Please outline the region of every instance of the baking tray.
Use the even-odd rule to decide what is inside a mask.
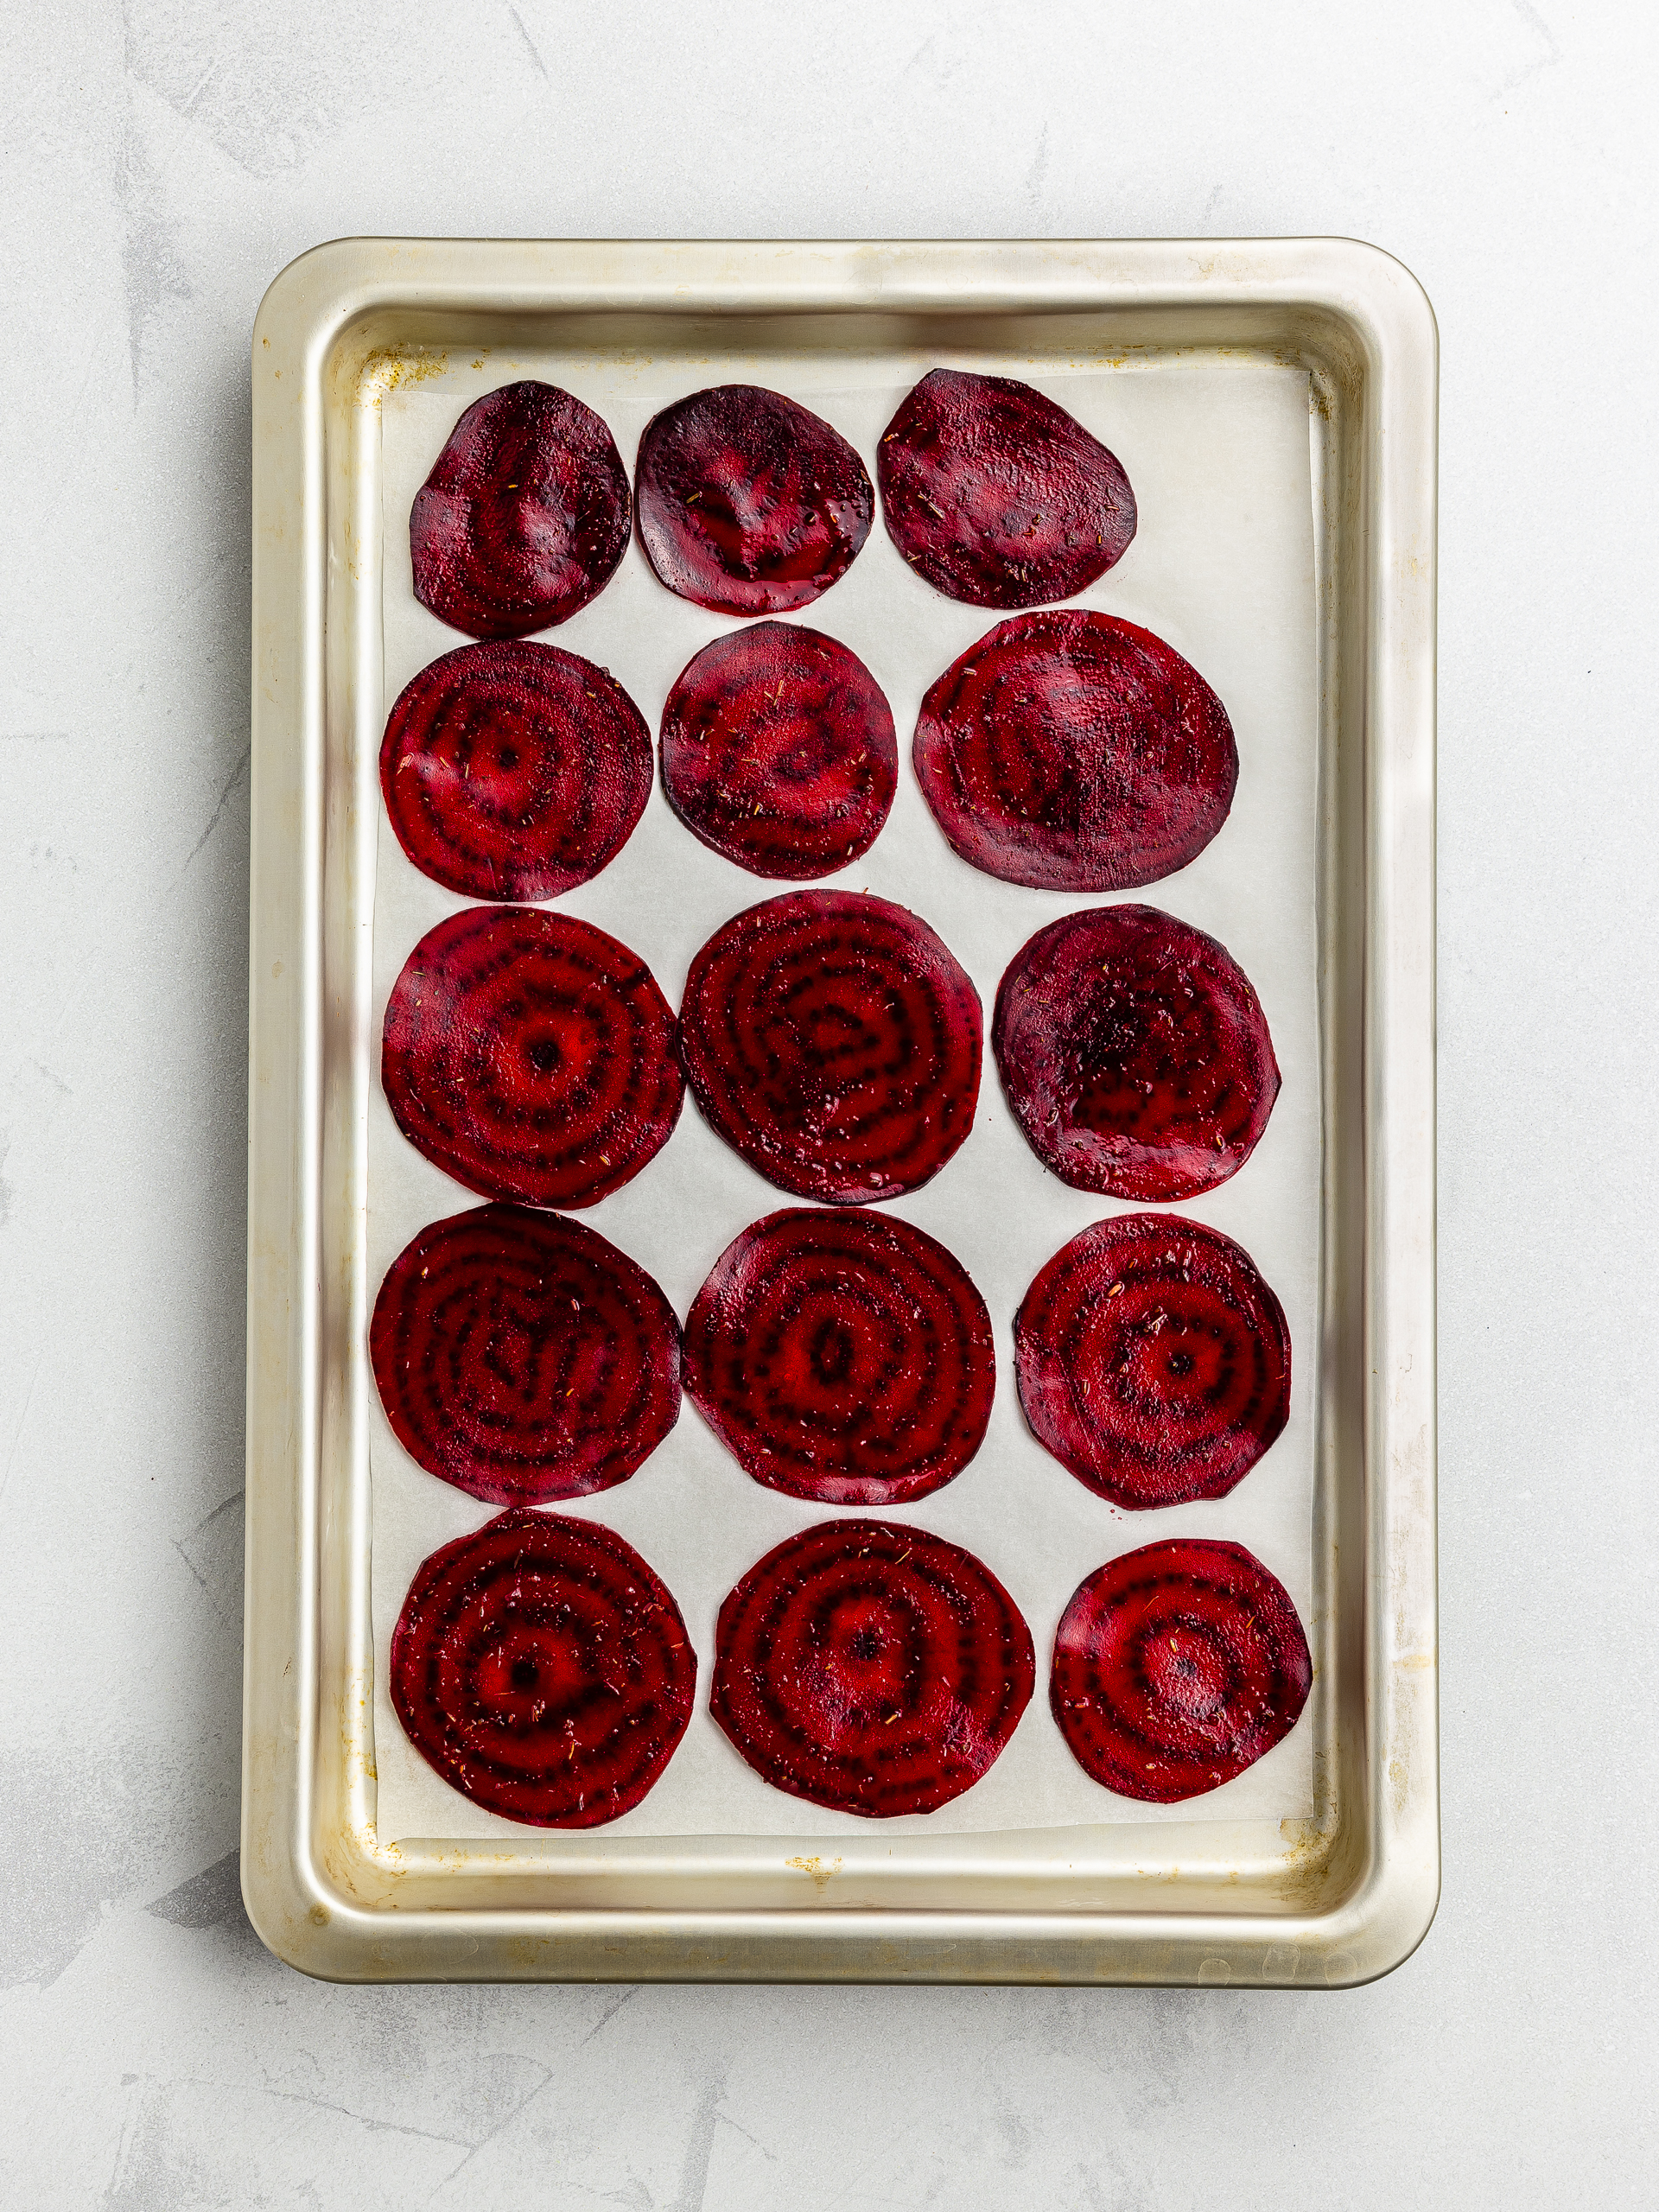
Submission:
[[[1433,704],[1435,337],[1427,301],[1397,263],[1352,242],[682,245],[377,241],[325,245],[285,270],[262,305],[254,337],[254,631],[247,1628],[243,1871],[250,1915],[279,1956],[331,1978],[926,1980],[1350,1984],[1389,1970],[1421,1939],[1437,1897],[1433,1407]],[[832,1857],[777,1838],[631,1840],[597,1831],[566,1853],[505,1838],[383,1839],[378,1824],[372,1538],[368,1133],[375,1087],[372,945],[378,814],[374,768],[384,688],[381,410],[389,393],[452,378],[460,394],[569,362],[679,362],[672,390],[739,378],[822,388],[828,359],[905,385],[935,357],[1056,376],[1096,362],[1170,378],[1202,363],[1273,364],[1303,378],[1310,405],[1319,815],[1314,931],[1319,1107],[1318,1329],[1299,1355],[1317,1408],[1312,1491],[1313,1795],[1306,1815],[1273,1829],[1190,1808],[1181,1824],[1063,1831],[1059,1848],[959,1834]],[[1100,1555],[1145,1539],[1118,1529]]]

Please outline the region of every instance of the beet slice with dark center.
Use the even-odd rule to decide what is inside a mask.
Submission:
[[[1087,610],[1060,609],[1020,616],[998,626],[954,663],[925,695],[912,753],[920,789],[951,847],[975,868],[1009,881],[1039,888],[1089,893],[1137,887],[1189,865],[1221,828],[1230,810],[1239,772],[1235,739],[1226,710],[1210,686],[1171,645],[1135,625]]]
[[[683,1077],[674,1052],[674,1015],[645,963],[624,944],[587,923],[533,907],[470,908],[440,923],[417,944],[389,997],[384,1034],[381,1080],[397,1126],[419,1151],[467,1187],[487,1196],[546,1206],[587,1207],[629,1181],[667,1141],[683,1105]]]
[[[1221,1497],[1234,1488],[1283,1430],[1289,1409],[1291,1347],[1282,1307],[1243,1248],[1213,1229],[1171,1214],[1124,1215],[1089,1228],[1065,1245],[1036,1276],[1014,1319],[1016,1374],[1022,1408],[1038,1440],[1082,1482],[1120,1507],[1141,1510]]]
[[[1124,904],[1067,916],[1036,933],[1014,959],[998,988],[992,1044],[1008,1102],[1026,1138],[1043,1163],[1071,1186],[1154,1204],[1188,1198],[1225,1181],[1245,1163],[1265,1128],[1281,1081],[1264,1014],[1244,973],[1215,939],[1154,907]]]
[[[431,1554],[417,1571],[391,1640],[390,1694],[410,1742],[444,1780],[481,1808],[524,1823],[565,1828],[600,1827],[638,1806],[659,1778],[683,1734],[693,1707],[696,1661],[676,1599],[641,1556],[617,1534],[590,1522],[520,1507]]]
[[[995,1342],[987,1306],[959,1261],[925,1232],[888,1216],[789,1208],[746,1229],[721,1255],[690,1308],[683,1343],[684,1389],[749,1476],[770,1487],[823,1503],[870,1506],[904,1503],[934,1491],[958,1474],[981,1446],[990,1415],[995,1378]]]
[[[1091,1778],[1118,1795],[1155,1802],[1177,1802],[1214,1789],[1246,1770],[1287,1734],[1303,1710],[1313,1680],[1310,1653],[1296,1609],[1282,1585],[1251,1553],[1234,1543],[1185,1539],[1148,1545],[1110,1561],[1084,1580],[1070,1601],[1057,1633],[1051,1682],[1052,1713],[1071,1751]]]
[[[840,578],[864,544],[874,517],[874,496],[868,473],[854,448],[822,417],[777,392],[753,385],[727,385],[692,393],[654,416],[641,437],[636,467],[637,519],[641,543],[659,580],[677,595],[718,612],[747,615],[782,613],[810,605]]]
[[[887,529],[901,555],[928,583],[951,598],[981,606],[1014,609],[1068,598],[1082,591],[1119,561],[1135,535],[1137,510],[1128,480],[1116,456],[1065,409],[1020,380],[939,369],[925,377],[902,402],[877,448],[877,472]]]
[[[675,1425],[680,1405],[678,1322],[655,1280],[603,1236],[574,1220],[494,1203],[429,1225],[411,1241],[389,1269],[373,1309],[370,1355],[381,1399],[394,1433],[423,1468],[474,1496],[503,1505],[586,1495],[626,1480]]]
[[[614,573],[628,542],[631,527],[628,478],[609,429],[599,416],[567,391],[537,381],[523,381],[486,394],[463,413],[412,505],[410,538],[415,595],[438,619],[478,639],[515,637],[562,623],[593,599]]]
[[[791,1537],[761,1559],[727,1596],[719,1616],[711,1711],[745,1760],[774,1787],[832,1809],[876,1818],[933,1812],[983,1776],[1007,1745],[1033,1694],[1035,1660],[1029,1628],[1007,1591],[976,1555],[925,1530],[867,1518],[821,1524]]]
[[[682,1006],[680,1042],[686,1071],[701,1109],[716,1132],[770,1182],[796,1195],[841,1205],[893,1198],[929,1180],[957,1151],[971,1130],[982,1062],[981,1007],[973,982],[930,926],[904,908],[864,893],[810,890],[782,895],[741,912],[707,942],[692,961]]]
[[[664,789],[677,815],[704,844],[754,874],[768,877],[813,879],[841,868],[866,851],[886,822],[897,785],[898,751],[892,715],[886,698],[860,659],[839,642],[804,626],[764,621],[713,640],[683,669],[669,695],[661,726]]]
[[[556,896],[597,874],[623,847],[639,819],[650,795],[652,766],[649,729],[635,704],[606,670],[577,655],[543,644],[504,640],[458,648],[423,669],[399,696],[389,717],[380,757],[381,784],[389,817],[405,854],[425,874],[463,895],[490,900],[536,900]]]

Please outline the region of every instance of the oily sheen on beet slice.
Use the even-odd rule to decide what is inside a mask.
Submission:
[[[773,1786],[823,1807],[876,1818],[932,1812],[976,1783],[1004,1749],[1033,1694],[1035,1658],[1028,1627],[1007,1591],[976,1555],[925,1530],[875,1520],[858,1519],[820,1524],[789,1538],[759,1561],[727,1596],[719,1616],[711,1711],[745,1760]]]
[[[849,648],[812,629],[767,620],[714,639],[681,672],[669,696],[661,724],[664,789],[677,815],[704,844],[758,875],[801,880],[819,877],[842,867],[866,851],[885,823],[897,787],[898,751],[891,709],[870,673]]]
[[[1070,1601],[1057,1634],[1051,1683],[1051,1707],[1065,1741],[1090,1778],[1119,1795],[1149,1802],[1173,1802],[1211,1790],[1245,1770],[1289,1732],[1305,1707],[1312,1680],[1311,1656],[1296,1609],[1282,1585],[1250,1552],[1234,1543],[1183,1539],[1149,1545],[1115,1559],[1085,1580]]]
[[[1282,1307],[1243,1247],[1217,1230],[1173,1214],[1123,1215],[1087,1229],[1065,1246],[1037,1275],[1015,1317],[1014,1338],[1018,1389],[1027,1419],[1039,1440],[1078,1480],[1122,1508],[1154,1508],[1221,1497],[1234,1488],[1283,1430],[1289,1409],[1291,1347]]]
[[[1128,478],[1115,455],[1062,407],[1020,380],[938,369],[920,380],[900,405],[878,446],[877,471],[887,529],[901,555],[929,584],[953,599],[988,607],[1018,608],[1068,598],[1083,590],[1118,562],[1135,535],[1137,511]]]
[[[668,1140],[683,1101],[672,1012],[643,961],[613,937],[575,918],[527,907],[472,908],[443,920],[419,941],[392,990],[386,1010],[382,1054],[382,1082],[394,1119],[416,1147],[463,1185],[485,1195],[543,1206],[587,1207],[629,1181]]]
[[[982,1053],[981,1008],[973,982],[931,927],[907,910],[863,893],[811,890],[781,895],[746,910],[720,929],[692,960],[682,1006],[680,1039],[685,1070],[702,1111],[718,1134],[767,1179],[795,1195],[843,1205],[889,1198],[925,1183],[968,1137],[976,1102]]]
[[[874,517],[874,495],[868,473],[854,448],[823,418],[781,394],[754,385],[727,385],[692,393],[653,416],[640,439],[636,470],[637,519],[641,543],[659,580],[677,595],[718,612],[746,615],[777,613],[809,606],[841,577],[864,544]]]
[[[607,1528],[573,1517],[518,1507],[433,1553],[418,1569],[391,1637],[390,1669],[391,1699],[410,1743],[444,1780],[484,1808],[525,1823],[572,1829],[601,1826],[638,1806],[661,1776],[686,1729],[693,1703],[696,1660],[674,1597],[636,1550]]]
[[[1027,1141],[1046,1166],[1073,1187],[1154,1204],[1188,1198],[1228,1179],[1248,1159],[1264,1130],[1281,1081],[1264,1014],[1247,977],[1217,940],[1154,907],[1124,904],[1069,915],[1033,935],[1009,966],[998,989],[992,1043],[1008,1103]]]
[[[941,1243],[912,1225],[881,1214],[788,1208],[751,1225],[727,1248],[693,1302],[683,1338],[683,1384],[700,1410],[750,1477],[771,1487],[823,1503],[870,1506],[903,1503],[941,1488],[966,1465],[984,1440],[995,1386],[995,1344],[988,1309],[964,1268]]]
[[[1211,688],[1171,645],[1135,625],[1087,610],[1059,609],[1019,616],[998,626],[953,664],[926,693],[914,737],[912,760],[924,796],[953,849],[972,865],[995,877],[1039,888],[1088,893],[1137,887],[1187,866],[1226,821],[1238,777],[1237,753],[1229,716]]]

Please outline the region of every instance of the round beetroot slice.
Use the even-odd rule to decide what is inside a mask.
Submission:
[[[711,1711],[747,1763],[775,1787],[824,1807],[874,1818],[931,1812],[961,1794],[984,1774],[1006,1746],[1033,1694],[1035,1660],[1029,1628],[1006,1590],[976,1555],[920,1529],[860,1518],[822,1524],[794,1535],[769,1553],[738,1582],[720,1609]]]
[[[897,785],[898,753],[892,713],[882,693],[859,658],[839,642],[804,626],[764,621],[713,640],[683,671],[669,696],[661,725],[664,789],[677,816],[703,843],[758,875],[798,879],[817,878],[842,868],[867,850],[886,822]]]
[[[752,1478],[772,1488],[825,1504],[885,1505],[916,1499],[949,1483],[978,1452],[988,1422],[996,1379],[993,1331],[983,1300],[955,1256],[921,1230],[887,1216],[790,1208],[748,1227],[723,1253],[693,1303],[683,1338],[683,1385],[710,1425]]]
[[[440,923],[418,943],[394,987],[385,1012],[382,1081],[394,1119],[415,1147],[461,1183],[483,1195],[546,1206],[587,1207],[629,1181],[668,1140],[683,1103],[683,1078],[674,1054],[674,1016],[646,966],[628,948],[589,924],[534,907],[470,908]]]
[[[1216,693],[1176,651],[1151,632],[1107,615],[1071,608],[1020,616],[1000,625],[950,667],[928,690],[916,728],[912,760],[924,797],[955,851],[989,875],[1038,888],[1095,893],[1140,887],[1187,866],[1218,831],[1230,810],[1239,770],[1231,722]]]
[[[1243,1249],[1217,1230],[1173,1215],[1126,1215],[1094,1225],[1067,1243],[1036,1276],[1014,1320],[1016,1374],[1022,1408],[1038,1440],[1080,1481],[1122,1508],[1150,1509],[1223,1496],[1234,1488],[1282,1432],[1289,1412],[1291,1346],[1281,1306]]]
[[[1125,904],[1070,915],[1036,933],[1012,962],[998,988],[992,1044],[1009,1104],[1027,1141],[1042,1162],[1070,1186],[1154,1204],[1188,1198],[1223,1182],[1242,1167],[1262,1135],[1280,1087],[1280,1074],[1262,1007],[1243,971],[1215,939],[1154,907]]]
[[[767,1179],[796,1195],[846,1205],[895,1197],[931,1179],[968,1137],[977,1097],[982,1052],[981,1007],[973,983],[934,931],[908,910],[863,893],[819,891],[787,893],[747,909],[721,928],[692,960],[681,1011],[681,1048],[687,1075],[703,1114],[718,1134]]]
[[[1233,1543],[1176,1539],[1147,1546],[1113,1560],[1084,1581],[1071,1600],[1057,1633],[1051,1684],[1052,1711],[1070,1748],[1090,1777],[1119,1795],[1160,1803],[1179,1801],[1213,1789],[1243,1771],[1289,1732],[1304,1707],[1312,1681],[1312,1661],[1297,1611],[1281,1583],[1249,1551]]]
[[[780,394],[753,385],[728,385],[695,392],[654,416],[641,437],[635,473],[639,538],[660,581],[677,595],[715,611],[747,615],[783,613],[809,605],[838,580],[863,546],[872,523],[875,495],[856,450],[823,419]]]
[[[886,526],[899,553],[928,583],[953,600],[1013,609],[1065,599],[1084,589],[1118,561],[1135,536],[1137,510],[1128,479],[1117,459],[1065,410],[1022,381],[939,369],[923,378],[902,403],[878,446],[877,469]]]
[[[410,538],[415,595],[437,618],[476,638],[509,638],[562,623],[594,597],[618,567],[631,532],[627,476],[608,429],[599,416],[568,392],[543,383],[526,381],[499,388],[472,404],[461,417],[412,506]]]
[[[409,1740],[444,1780],[484,1808],[529,1824],[576,1828],[601,1826],[639,1805],[659,1777],[688,1726],[697,1662],[674,1597],[636,1550],[607,1528],[570,1517],[520,1507],[431,1554],[417,1572],[391,1638],[389,1689]]]

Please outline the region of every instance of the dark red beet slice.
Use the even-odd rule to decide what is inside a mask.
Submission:
[[[1113,1560],[1084,1580],[1070,1601],[1057,1633],[1051,1685],[1051,1708],[1071,1750],[1090,1777],[1119,1795],[1151,1802],[1173,1802],[1211,1790],[1244,1770],[1288,1733],[1303,1709],[1312,1682],[1312,1662],[1301,1624],[1286,1589],[1250,1552],[1236,1544],[1188,1539],[1152,1544]]]
[[[1017,617],[997,626],[949,668],[925,695],[912,754],[923,794],[953,849],[976,868],[1009,881],[1041,888],[1094,893],[1141,886],[1188,865],[1226,820],[1237,779],[1237,754],[1230,720],[1219,699],[1193,668],[1166,642],[1129,623],[1085,610],[1055,610]]]
[[[822,1806],[873,1818],[931,1812],[971,1787],[1003,1751],[1033,1694],[1035,1660],[1029,1629],[1007,1591],[973,1554],[921,1529],[865,1518],[821,1524],[791,1537],[767,1554],[739,1581],[720,1609],[711,1711],[746,1761],[775,1787]]]
[[[677,816],[703,843],[758,875],[813,879],[843,867],[869,848],[887,817],[897,785],[898,753],[892,713],[881,691],[859,658],[839,642],[804,626],[765,621],[715,639],[686,666],[671,691],[662,719],[662,760],[664,791]]]
[[[865,893],[820,891],[784,894],[744,911],[718,931],[692,960],[681,1011],[681,1047],[687,1074],[703,1114],[720,1135],[772,1183],[795,1194],[837,1205],[893,1198],[931,1179],[969,1135],[977,1096],[982,1050],[981,1005],[972,982],[934,931],[909,911]]]
[[[883,1505],[918,1498],[950,1481],[978,1451],[989,1419],[996,1376],[993,1331],[984,1302],[963,1268],[944,1246],[918,1229],[887,1216],[793,1209],[773,1213],[745,1230],[724,1252],[692,1305],[683,1342],[683,1384],[718,1435],[753,1479],[794,1496],[832,1504]]]
[[[1065,410],[1021,381],[939,369],[923,378],[902,403],[877,448],[877,469],[887,530],[903,556],[936,590],[970,604],[1016,609],[1079,594],[1116,563],[1135,536],[1137,510],[1128,480],[1116,458]]]
[[[841,577],[864,544],[873,520],[874,495],[868,474],[855,448],[821,417],[780,394],[753,385],[729,385],[695,392],[654,416],[641,437],[636,467],[637,515],[640,540],[659,579],[676,594],[715,611],[747,615],[781,613],[809,605]]]
[[[500,388],[476,402],[462,415],[412,505],[410,537],[415,594],[439,619],[476,638],[514,637],[563,622],[594,597],[616,569],[630,537],[629,490],[626,471],[607,425],[599,416],[568,392],[543,383],[526,381]]]
[[[471,908],[437,925],[416,946],[387,1003],[381,1079],[395,1119],[415,1147],[462,1184],[485,1195],[548,1206],[587,1207],[629,1181],[667,1141],[683,1104],[683,1078],[674,1054],[675,1018],[647,968],[628,948],[588,923],[534,907]]]
[[[1028,1142],[1046,1166],[1071,1186],[1150,1203],[1185,1198],[1224,1182],[1244,1164],[1264,1130],[1281,1080],[1265,1019],[1249,980],[1217,941],[1154,907],[1122,905],[1066,916],[1032,937],[1004,975],[996,1001],[992,1043],[1010,1106]]]
[[[446,1782],[485,1808],[525,1823],[575,1829],[603,1825],[639,1805],[659,1777],[684,1732],[692,1709],[696,1661],[675,1599],[640,1555],[612,1530],[586,1521],[520,1507],[433,1553],[418,1570],[391,1637],[391,1699],[412,1745]]]
[[[1282,1309],[1246,1251],[1222,1233],[1185,1218],[1157,1213],[1123,1216],[1091,1226],[1064,1247],[1036,1276],[1014,1320],[1016,1371],[1020,1400],[1031,1427],[1046,1447],[1084,1484],[1122,1508],[1161,1507],[1223,1496],[1236,1485],[1283,1430],[1289,1408],[1291,1347]]]
[[[423,1467],[476,1497],[505,1505],[587,1495],[626,1479],[674,1426],[680,1406],[678,1322],[654,1279],[603,1236],[578,1223],[511,1205],[492,1204],[426,1227],[387,1271],[371,1321],[371,1357],[380,1395],[393,1431]]]

